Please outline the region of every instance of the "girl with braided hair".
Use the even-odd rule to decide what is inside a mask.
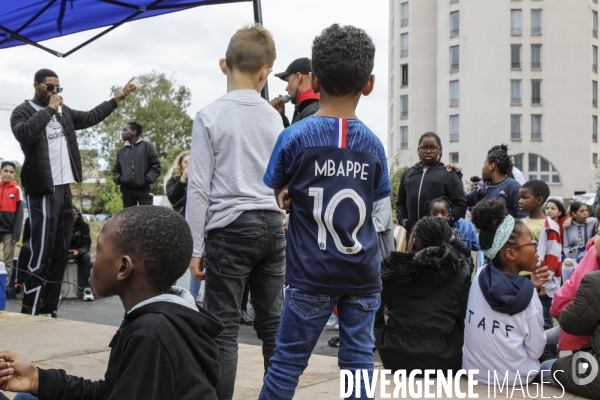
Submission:
[[[463,369],[480,371],[473,376],[480,382],[494,386],[494,372],[500,377],[501,382],[506,376],[511,386],[518,377],[524,381],[531,382],[538,374],[529,372],[541,370],[539,360],[543,353],[547,340],[544,332],[543,309],[536,290],[548,281],[548,267],[542,265],[538,266],[537,243],[533,241],[531,231],[523,222],[508,215],[504,201],[499,199],[481,201],[472,209],[472,221],[479,230],[479,242],[484,254],[493,262],[480,268],[475,275],[469,295],[465,324],[463,355]],[[518,274],[522,271],[532,272],[531,280]]]
[[[451,201],[444,196],[431,201],[426,204],[428,211],[428,217],[437,217],[446,221],[451,228],[453,234],[449,241],[459,253],[465,257],[470,265],[471,251],[469,243],[460,230],[456,226],[452,213],[453,207]]]
[[[462,351],[465,314],[470,282],[469,266],[450,243],[452,231],[447,222],[440,218],[425,218],[418,221],[412,229],[406,253],[392,252],[382,265],[382,281],[383,285],[382,302],[388,307],[388,319],[385,326],[377,332],[376,344],[385,369],[411,371],[415,369],[436,369],[458,371],[462,365]]]
[[[504,200],[508,214],[515,218],[521,219],[528,216],[520,212],[518,204],[519,200],[519,191],[521,184],[511,177],[511,173],[513,166],[512,160],[506,151],[500,150],[489,152],[482,169],[482,181],[476,184],[476,189],[469,193],[466,197],[468,206],[472,207],[481,201],[496,198],[500,198]]]

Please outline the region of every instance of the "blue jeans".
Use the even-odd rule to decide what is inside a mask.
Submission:
[[[28,393],[18,393],[14,398],[14,400],[38,400],[38,398]]]
[[[278,329],[283,298],[283,290],[285,279],[285,249],[286,243],[281,214],[273,211],[245,211],[227,227],[210,230],[207,235],[204,262],[206,273],[204,307],[223,323],[225,329],[214,339],[219,348],[218,362],[221,368],[221,376],[217,389],[218,400],[229,400],[233,397],[238,361],[238,344],[237,340],[241,315],[241,306],[245,284],[249,283],[255,317],[253,325],[258,337],[263,343],[262,349],[265,373],[270,364],[269,361],[275,349],[275,337]]]
[[[368,370],[370,379],[374,368],[373,358],[374,342],[373,328],[376,313],[380,305],[380,293],[360,296],[311,294],[295,288],[290,287],[286,291],[279,329],[276,338],[276,347],[259,399],[264,400],[293,399],[299,379],[307,365],[312,352],[335,306],[338,307],[340,345],[338,355],[338,364],[341,369],[352,370]],[[361,398],[365,398],[364,383],[361,383]],[[350,398],[355,399],[354,393]]]
[[[195,301],[197,301],[197,298],[201,288],[202,281],[200,281],[196,279],[192,276],[190,276],[190,292]]]
[[[559,387],[559,384],[555,381],[551,371],[554,363],[558,359],[551,359],[545,361],[541,363],[540,368],[542,372],[542,378],[544,383],[547,383],[553,386],[558,387]]]

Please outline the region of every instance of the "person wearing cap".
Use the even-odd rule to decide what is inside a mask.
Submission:
[[[313,92],[310,83],[309,75],[312,71],[311,60],[307,57],[294,60],[287,68],[284,72],[275,74],[275,76],[280,78],[288,83],[286,89],[295,108],[291,124],[293,124],[303,119],[316,113],[319,109],[319,95]],[[281,114],[285,128],[291,125],[285,114],[285,104],[281,95],[270,102],[273,107]]]

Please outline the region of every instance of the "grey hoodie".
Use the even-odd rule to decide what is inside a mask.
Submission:
[[[573,221],[570,227],[564,230],[563,235],[563,253],[568,257],[575,257],[577,253],[577,249],[583,247],[584,250],[588,240],[594,236],[594,231],[597,220],[594,218],[589,218],[582,224]],[[580,234],[581,236],[581,244],[580,241]]]

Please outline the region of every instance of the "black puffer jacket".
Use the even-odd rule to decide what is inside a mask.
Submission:
[[[115,166],[113,170],[113,178],[115,182],[123,187],[134,189],[145,189],[150,187],[160,175],[161,171],[160,161],[157,152],[152,144],[140,138],[134,145],[128,143],[119,150],[117,156]]]
[[[319,100],[309,99],[302,102],[296,105],[293,116],[292,123],[293,124],[299,121],[316,113],[319,109],[320,105]],[[289,127],[290,125],[288,118],[284,114],[282,117],[283,119],[284,127]]]
[[[26,193],[30,195],[42,195],[54,193],[54,186],[46,130],[46,126],[57,112],[49,106],[38,112],[30,105],[28,100],[13,110],[10,121],[12,132],[22,148],[25,158],[21,174],[21,181]],[[72,110],[66,105],[62,106],[63,117],[58,118],[66,135],[73,174],[76,182],[81,182],[82,172],[81,156],[76,137],[75,130],[82,130],[93,126],[99,123],[112,113],[117,106],[117,102],[113,99],[103,103],[88,112]]]
[[[396,204],[397,216],[400,223],[405,219],[407,220],[405,227],[409,232],[415,223],[426,215],[425,204],[444,195],[453,203],[453,208],[452,213],[455,221],[464,217],[467,209],[466,196],[462,182],[457,173],[453,171],[450,172],[446,171],[444,164],[440,162],[430,167],[425,172],[420,162],[405,171],[402,175]]]
[[[70,241],[70,250],[77,250],[79,256],[90,251],[91,243],[91,238],[89,225],[85,222],[80,213],[79,216],[75,222],[74,221],[73,229]]]
[[[595,360],[595,365],[598,369],[596,377],[591,382],[584,385],[575,383],[574,376],[584,379],[588,377],[587,373],[583,375],[575,374],[579,371],[573,371],[573,355],[558,359],[552,366],[552,373],[568,392],[576,395],[594,399],[600,399],[600,270],[588,274],[583,278],[573,300],[561,313],[559,321],[562,330],[571,335],[590,335],[590,344],[581,349]],[[576,360],[577,370],[582,362],[587,362],[590,370],[594,367],[591,362],[580,357]]]
[[[382,299],[388,310],[388,319],[385,327],[379,330],[376,341],[379,354],[385,368],[394,371],[404,368],[408,372],[415,369],[437,369],[458,371],[462,366],[462,350],[464,335],[464,322],[470,285],[469,267],[465,260],[459,256],[450,245],[442,247],[431,247],[421,251],[415,255],[393,252],[384,262],[382,268],[382,280],[383,286]]]

